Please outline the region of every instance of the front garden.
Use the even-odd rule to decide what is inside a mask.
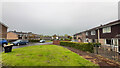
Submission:
[[[66,48],[60,47],[62,46],[52,45],[37,45],[35,46],[31,46],[15,49],[13,49],[13,51],[9,53],[2,53],[2,57],[3,65],[6,66],[99,66],[87,60],[75,53],[71,51]]]

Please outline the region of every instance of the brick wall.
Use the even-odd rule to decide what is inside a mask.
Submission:
[[[60,45],[60,41],[58,40],[54,40],[53,43],[55,45]]]
[[[2,38],[6,39],[7,37],[7,27],[3,26],[5,25],[0,24],[0,38]]]
[[[101,43],[101,45],[105,45],[105,39],[99,39],[99,43]]]
[[[6,40],[7,36],[7,27],[3,26],[2,27],[2,38],[5,38]]]
[[[14,40],[18,39],[18,35],[12,32],[8,32],[7,35],[7,40]]]

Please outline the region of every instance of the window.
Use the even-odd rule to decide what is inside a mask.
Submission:
[[[22,36],[20,35],[18,35],[18,39],[22,39]]]
[[[91,31],[91,35],[95,35],[95,30],[93,31]]]
[[[103,33],[111,33],[111,27],[106,27],[104,28],[103,29]]]
[[[27,36],[25,36],[25,39],[27,39]]]
[[[113,40],[111,39],[106,39],[106,44],[111,45],[113,45]]]
[[[86,36],[88,36],[88,32],[86,32]]]

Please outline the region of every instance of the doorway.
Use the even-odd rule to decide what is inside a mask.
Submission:
[[[92,43],[95,43],[96,42],[95,39],[92,39]]]

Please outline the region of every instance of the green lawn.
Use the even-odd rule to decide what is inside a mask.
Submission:
[[[13,51],[9,53],[2,53],[2,58],[4,67],[5,66],[97,66],[97,65],[83,58],[77,54],[73,52],[72,52],[69,50],[60,46],[52,45],[37,45],[35,46],[31,46],[15,49],[13,49]]]

